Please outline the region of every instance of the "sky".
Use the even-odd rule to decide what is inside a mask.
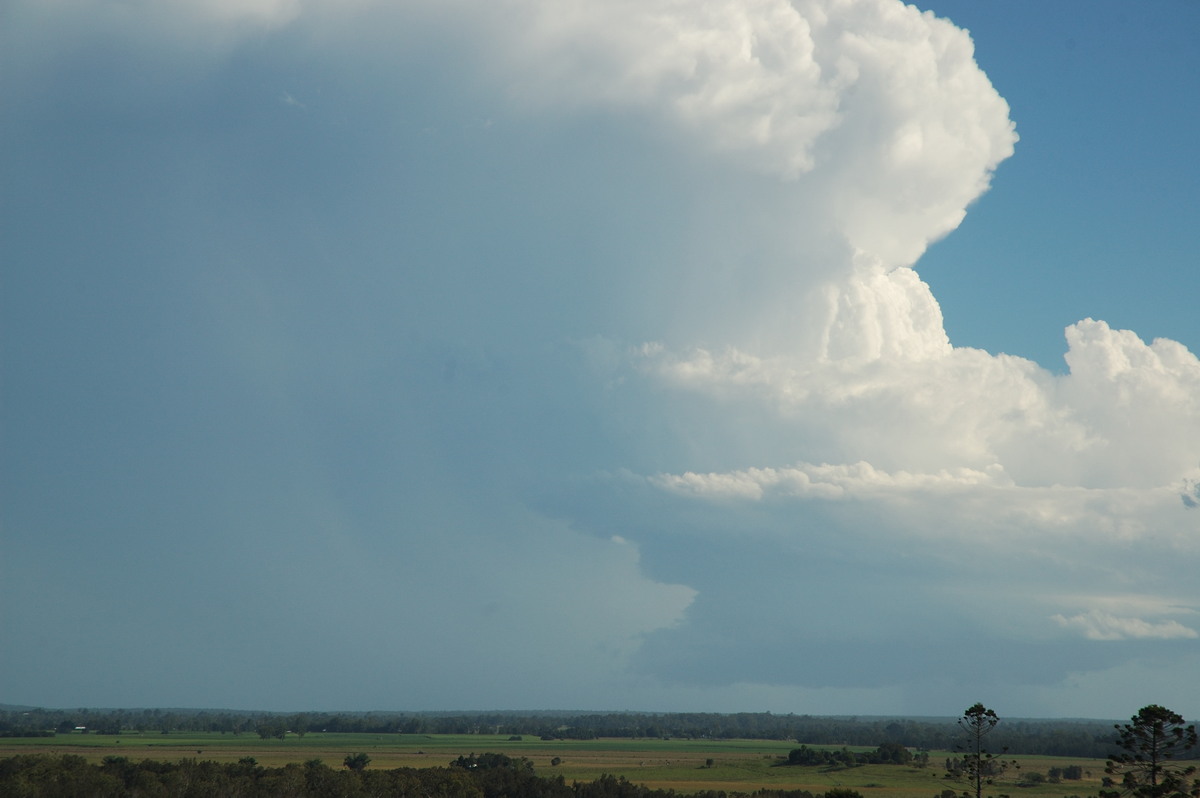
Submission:
[[[276,0],[137,2],[9,0],[0,16],[0,702],[54,707],[198,707],[292,711],[558,709],[953,716],[979,700],[1006,717],[1126,718],[1151,702],[1200,718],[1200,339],[1196,137],[1200,6],[1180,0],[1150,4],[855,0]]]

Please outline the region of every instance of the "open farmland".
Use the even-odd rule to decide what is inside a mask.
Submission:
[[[635,783],[687,793],[703,790],[753,792],[763,788],[804,789],[819,794],[838,787],[856,790],[866,796],[900,796],[904,798],[932,798],[945,789],[962,790],[962,785],[944,778],[945,752],[932,752],[929,768],[890,765],[865,765],[851,768],[777,767],[796,743],[785,741],[603,738],[594,740],[549,740],[501,735],[335,734],[314,732],[281,740],[220,733],[132,733],[119,735],[71,734],[47,738],[17,738],[0,740],[0,758],[17,753],[72,753],[98,763],[108,756],[172,761],[184,758],[230,762],[251,756],[262,766],[277,766],[317,759],[337,768],[348,754],[362,752],[371,756],[370,768],[443,767],[460,756],[490,752],[531,760],[539,776],[561,776],[567,781],[590,782],[605,774],[622,776]],[[988,793],[1050,798],[1096,795],[1104,765],[1102,760],[1026,756],[1016,758],[1022,767]],[[1079,764],[1085,773],[1084,779],[1019,787],[1021,776]]]

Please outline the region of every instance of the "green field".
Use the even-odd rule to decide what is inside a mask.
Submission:
[[[931,765],[925,769],[894,765],[869,765],[838,769],[776,766],[797,743],[784,741],[603,738],[595,740],[542,740],[527,736],[517,741],[506,735],[309,734],[264,740],[252,734],[186,733],[124,733],[118,736],[68,734],[50,738],[0,738],[0,758],[17,753],[47,752],[79,754],[96,763],[108,756],[174,761],[185,757],[226,762],[252,756],[260,765],[275,766],[315,759],[337,768],[348,753],[366,752],[371,758],[370,768],[438,767],[471,753],[496,752],[529,759],[540,776],[562,776],[568,781],[591,781],[604,774],[617,775],[648,786],[690,792],[706,789],[751,792],[764,788],[806,789],[819,794],[837,786],[856,790],[868,797],[934,798],[947,788],[959,791],[964,785],[943,778],[946,752],[931,752]],[[1040,757],[1017,757],[1021,770],[995,785],[988,794],[1048,798],[1096,795],[1103,772],[1104,760]],[[1085,779],[1026,787],[1018,786],[1020,775],[1078,764],[1084,769]]]

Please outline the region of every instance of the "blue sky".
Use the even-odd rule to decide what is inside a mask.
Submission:
[[[340,4],[297,0],[116,6],[85,0],[54,8],[19,0],[0,13],[2,435],[0,454],[0,701],[51,706],[182,706],[281,709],[608,709],[951,715],[980,700],[1004,716],[1126,717],[1148,702],[1200,716],[1194,673],[1200,662],[1200,386],[1194,136],[1199,11],[1190,3],[930,3],[931,15],[887,0],[683,3],[518,0]]]
[[[1198,52],[1188,41],[1200,23],[1192,3],[1169,2],[1135,10],[1117,3],[994,4],[950,1],[924,5],[968,28],[976,42],[977,60],[1012,108],[1021,137],[1017,153],[998,173],[992,188],[955,234],[934,247],[922,260],[920,271],[941,301],[951,339],[957,343],[1020,355],[1062,372],[1062,328],[1084,317],[1103,318],[1114,326],[1134,330],[1145,339],[1168,337],[1195,348],[1198,332],[1189,297],[1198,289],[1194,255],[1199,239],[1189,187],[1197,184],[1198,160],[1187,155],[1192,131],[1200,121],[1196,104],[1181,100],[1194,90]],[[966,260],[972,268],[954,268]]]

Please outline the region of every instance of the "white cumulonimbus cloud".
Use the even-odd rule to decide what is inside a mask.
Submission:
[[[422,0],[400,4],[309,0],[122,5],[73,0],[76,38],[96,29],[141,37],[163,62],[224,58],[239,42],[254,41],[271,110],[304,117],[279,138],[293,173],[327,155],[303,137],[368,155],[341,160],[380,196],[342,187],[349,208],[313,216],[333,229],[324,243],[344,282],[321,279],[326,262],[272,270],[233,256],[214,303],[237,321],[223,330],[255,387],[274,398],[315,391],[353,420],[368,406],[400,454],[379,457],[404,506],[392,538],[369,546],[372,593],[435,591],[451,581],[469,584],[450,606],[462,618],[479,611],[472,589],[496,595],[494,611],[541,619],[581,672],[602,662],[606,678],[631,661],[667,684],[683,664],[714,684],[878,687],[916,649],[953,650],[963,629],[1011,645],[1183,643],[1197,638],[1186,617],[1200,602],[1192,577],[1200,554],[1200,362],[1186,347],[1083,319],[1066,330],[1068,372],[1058,376],[1025,359],[952,345],[934,294],[914,269],[929,243],[953,231],[1018,140],[1008,107],[976,63],[968,33],[898,0]],[[565,162],[579,154],[565,140],[603,120],[625,136],[607,155],[637,150],[675,183],[639,217],[635,192],[582,204],[550,256],[512,244],[536,226],[509,208],[555,205],[555,160],[526,156],[532,178],[462,144],[530,139]],[[415,601],[391,615],[423,640],[424,672],[435,678],[453,660],[462,684],[471,681],[473,640],[446,638]],[[290,280],[304,284],[305,270],[325,301],[359,278],[380,291],[346,292],[345,324],[314,333],[309,314],[289,327]],[[651,231],[598,265],[573,248],[569,230],[601,224],[596,209]],[[497,625],[480,636],[515,673],[546,663],[533,621],[516,631]],[[32,62],[66,33],[42,6],[18,3]],[[260,124],[239,119],[245,137],[205,152],[214,171],[237,172]],[[434,86],[489,104],[467,134],[422,72]],[[1113,664],[1055,654],[1037,680]],[[316,207],[342,176],[316,172],[295,191]],[[873,603],[827,606],[823,599],[854,581]],[[803,640],[826,654],[789,673],[798,651],[780,640]],[[454,173],[460,161],[503,175],[498,187]],[[413,64],[397,43],[422,42],[442,60]],[[509,539],[547,554],[554,567],[527,564]],[[483,556],[450,564],[432,538]],[[821,613],[759,612],[765,606],[820,605]],[[286,419],[322,402],[280,400]],[[403,312],[371,305],[395,286]],[[640,187],[617,159],[612,185]],[[888,658],[868,646],[891,635],[900,642]],[[591,568],[586,580],[559,566],[577,557]],[[285,235],[246,249],[269,259]],[[613,435],[600,445],[578,431],[589,424]],[[386,131],[413,131],[400,155]],[[392,389],[383,412],[364,398]],[[539,579],[557,602],[527,592]],[[348,491],[348,519],[366,492]],[[422,183],[428,162],[447,174]],[[588,460],[575,437],[605,454]],[[568,697],[575,673],[557,682]]]
[[[470,2],[416,4],[412,17],[454,28],[474,42],[485,81],[534,121],[557,116],[617,115],[645,131],[647,146],[680,147],[699,171],[750,176],[734,195],[750,204],[757,222],[746,231],[707,222],[728,206],[701,198],[694,259],[655,264],[673,279],[654,283],[612,264],[612,278],[648,295],[628,309],[651,320],[630,329],[660,329],[665,342],[632,346],[629,362],[639,378],[672,391],[669,406],[646,410],[703,418],[702,437],[681,430],[682,450],[724,470],[668,472],[647,478],[655,489],[704,501],[757,503],[803,510],[821,502],[864,504],[879,527],[907,540],[937,539],[950,561],[970,560],[965,529],[983,528],[1004,561],[1002,541],[1021,541],[1048,561],[1065,562],[1064,546],[1100,573],[1137,584],[1149,574],[1158,545],[1194,559],[1188,498],[1200,472],[1200,361],[1178,342],[1143,340],[1088,318],[1066,329],[1068,374],[1054,375],[1025,359],[952,346],[936,298],[912,268],[929,243],[953,231],[1018,140],[1005,103],[975,62],[968,33],[896,0],[726,0],[714,3],[505,0],[485,10]],[[1174,621],[1146,622],[1113,614],[1070,613],[1052,594],[1024,588],[1022,600],[1043,633],[1082,631],[1091,640],[1187,638],[1190,630]],[[1110,562],[1132,540],[1152,553],[1124,576]],[[731,267],[705,258],[704,249],[733,251]],[[595,332],[619,340],[620,328]]]
[[[763,302],[721,346],[686,349],[650,343],[635,350],[635,361],[650,378],[680,390],[674,400],[710,402],[710,428],[704,434],[712,447],[754,463],[727,471],[668,473],[649,478],[663,490],[713,501],[758,503],[787,496],[799,510],[818,500],[876,504],[878,522],[912,537],[937,537],[961,558],[974,543],[962,535],[970,527],[991,529],[993,540],[1024,541],[1059,562],[1068,559],[1051,551],[1087,540],[1096,550],[1076,556],[1113,580],[1142,581],[1154,573],[1152,562],[1165,549],[1195,559],[1191,498],[1200,447],[1200,361],[1181,344],[1160,340],[1147,344],[1133,334],[1087,318],[1066,329],[1068,374],[1053,375],[1027,360],[951,346],[936,299],[910,268],[930,242],[952,230],[1016,141],[1006,107],[974,62],[966,33],[899,3],[765,3],[683,6],[615,18],[586,5],[557,6],[532,27],[531,63],[556,65],[532,86],[546,102],[586,102],[647,108],[713,150],[789,183],[809,214],[790,228],[824,259],[805,258],[782,243],[766,268],[789,302]],[[1056,598],[1031,590],[1028,611],[1093,640],[1188,639],[1195,633],[1175,620],[1152,622],[1112,615],[1051,613]],[[1125,573],[1111,565],[1131,541],[1155,553]],[[746,415],[765,414],[749,426],[759,438],[746,441]],[[787,279],[789,265],[806,278]],[[936,522],[941,534],[920,531]]]
[[[510,4],[524,29],[507,33],[503,57],[512,71],[508,90],[537,108],[597,108],[640,116],[665,128],[661,136],[694,141],[707,158],[725,161],[787,183],[789,191],[772,211],[774,246],[766,257],[750,257],[738,266],[737,291],[762,283],[745,307],[730,307],[728,291],[706,298],[689,333],[695,337],[711,331],[715,316],[735,313],[740,325],[726,329],[727,343],[752,341],[761,348],[842,360],[891,355],[925,356],[948,350],[939,307],[926,286],[907,269],[931,243],[959,225],[968,204],[987,189],[994,168],[1012,153],[1016,137],[1007,106],[975,63],[970,36],[946,21],[891,0],[717,2],[540,3],[515,0]],[[699,283],[711,279],[707,264],[699,263],[685,278]]]

